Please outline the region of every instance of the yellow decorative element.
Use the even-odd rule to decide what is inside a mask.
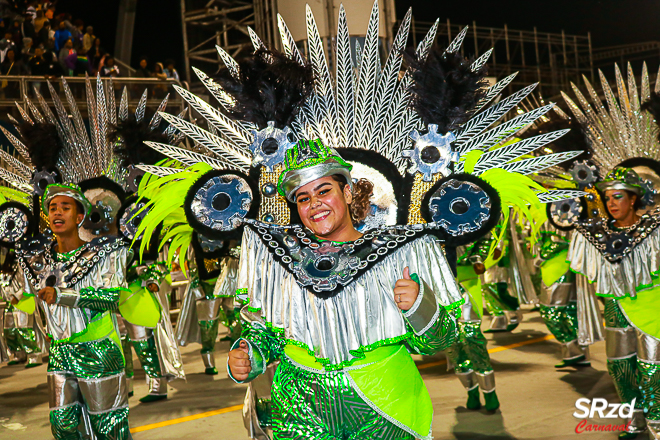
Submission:
[[[212,272],[217,269],[218,269],[219,265],[219,260],[217,259],[204,259],[204,264],[207,272]]]
[[[261,204],[258,219],[261,220],[265,214],[269,214],[273,215],[275,219],[274,223],[281,225],[288,225],[290,222],[290,212],[285,198],[284,198],[276,190],[273,196],[267,197],[261,192]],[[276,187],[278,182],[278,178],[283,169],[283,164],[278,164],[272,172],[267,172],[265,168],[262,166],[259,182],[259,190],[261,190],[265,184],[271,183]]]
[[[426,223],[421,214],[421,210],[420,210],[423,197],[431,188],[435,183],[443,177],[440,173],[434,175],[432,181],[424,181],[421,173],[417,172],[414,176],[414,180],[411,195],[409,211],[408,224],[419,224]]]
[[[594,209],[598,210],[597,217],[607,218],[608,214],[598,191],[593,187],[584,189],[584,191],[594,196],[594,201],[590,201],[585,197],[587,201],[587,213],[588,217],[594,217],[592,213]]]

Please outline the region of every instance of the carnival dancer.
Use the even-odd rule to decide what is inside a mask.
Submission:
[[[466,30],[445,50],[433,46],[435,26],[422,42],[404,75],[399,76],[412,15],[407,13],[386,63],[381,69],[378,52],[378,2],[374,3],[356,81],[344,8],[339,9],[336,82],[330,77],[322,42],[310,8],[307,14],[310,64],[301,56],[283,20],[279,22],[285,53],[269,51],[252,32],[255,54],[239,64],[219,48],[227,68],[219,76],[219,84],[197,71],[203,83],[223,107],[221,112],[180,87],[176,90],[206,119],[211,131],[163,113],[166,120],[195,139],[208,155],[158,143],[149,145],[185,165],[185,169],[152,168],[153,180],[144,189],[152,209],[140,224],[147,239],[172,212],[183,218],[166,228],[183,251],[190,241],[191,229],[217,240],[242,234],[237,297],[248,304],[242,310],[243,334],[230,351],[229,372],[238,381],[249,381],[265,372],[268,364],[280,360],[271,386],[273,438],[345,436],[356,438],[431,438],[431,400],[409,353],[432,353],[449,346],[456,336],[456,320],[450,311],[462,305],[461,295],[442,248],[443,242],[451,247],[475,241],[499,222],[505,206],[504,224],[508,222],[509,206],[526,216],[540,207],[542,188],[524,175],[571,158],[571,154],[550,155],[530,162],[515,160],[547,142],[549,137],[531,140],[515,147],[496,148],[509,131],[517,131],[546,110],[524,115],[490,130],[486,130],[530,91],[531,87],[478,114],[505,86],[506,81],[489,90],[484,82],[486,55],[471,63],[458,53]],[[353,226],[373,210],[369,199],[375,187],[388,196],[370,223],[373,229],[360,233]],[[363,170],[379,179],[365,180]],[[171,202],[173,196],[184,202],[180,206]]]
[[[540,300],[540,313],[547,328],[562,346],[561,355],[563,360],[554,368],[561,368],[573,366],[583,367],[591,365],[588,360],[588,345],[580,345],[578,338],[578,320],[577,305],[576,274],[570,271],[566,258],[570,241],[559,231],[541,231],[539,257],[542,285]]]
[[[608,369],[622,403],[634,404],[634,412],[626,431],[618,436],[625,439],[635,438],[647,428],[653,439],[660,439],[660,394],[656,391],[660,378],[660,331],[656,314],[660,307],[657,291],[660,249],[658,242],[660,212],[655,199],[659,180],[660,143],[657,138],[658,129],[653,120],[658,120],[658,95],[651,93],[648,71],[644,64],[642,75],[642,88],[638,90],[633,70],[628,66],[628,83],[624,83],[620,70],[616,65],[619,100],[615,97],[605,77],[601,74],[601,84],[607,100],[607,108],[602,105],[589,82],[585,82],[593,103],[589,102],[575,86],[579,106],[564,94],[567,103],[585,132],[593,148],[593,164],[577,164],[580,172],[573,172],[575,180],[594,185],[588,191],[585,205],[575,202],[572,211],[580,213],[580,205],[585,218],[578,220],[567,255],[571,270],[581,274],[596,285],[596,294],[605,297],[605,337],[607,345]],[[641,103],[649,103],[654,113],[647,112]]]
[[[481,327],[483,311],[482,288],[480,277],[486,269],[484,264],[489,258],[489,247],[481,246],[481,241],[460,250],[462,254],[457,263],[457,278],[459,282],[465,303],[462,307],[458,321],[459,335],[455,343],[446,351],[448,364],[448,368],[454,368],[455,373],[468,393],[466,408],[476,410],[481,408],[479,389],[484,393],[485,406],[488,411],[496,411],[500,406],[495,389],[495,377],[494,372],[487,349],[487,341],[481,331]]]
[[[42,365],[42,356],[45,351],[45,333],[39,321],[39,317],[34,315],[35,307],[35,301],[33,297],[26,298],[23,296],[24,290],[24,284],[13,249],[7,249],[5,253],[4,260],[0,274],[0,287],[3,296],[8,305],[4,312],[4,329],[3,333],[11,358],[7,365],[14,365],[20,363],[25,363],[25,368],[30,368]]]
[[[121,111],[117,123],[109,126],[107,139],[113,146],[113,154],[127,171],[127,177],[120,182],[128,195],[120,211],[112,214],[118,219],[117,225],[120,233],[132,243],[132,248],[136,250],[129,265],[127,278],[131,294],[122,296],[118,312],[119,326],[126,366],[129,396],[133,396],[133,379],[134,375],[131,348],[134,350],[145,373],[149,391],[147,395],[140,398],[140,402],[147,403],[166,399],[168,395],[168,382],[177,379],[185,379],[181,355],[175,340],[169,309],[168,290],[169,286],[165,279],[168,275],[167,248],[158,253],[158,242],[150,243],[139,259],[137,250],[141,249],[142,241],[135,236],[137,212],[147,202],[138,200],[136,193],[144,172],[136,167],[154,165],[163,160],[164,156],[143,144],[147,141],[159,142],[168,141],[168,130],[162,133],[159,129],[162,120],[158,114],[146,117],[146,99],[141,99],[134,114]],[[158,109],[165,110],[169,95],[162,102]]]
[[[54,237],[44,236],[17,244],[18,259],[26,280],[25,284],[30,292],[38,295],[52,340],[49,352],[48,378],[50,399],[50,419],[53,436],[57,439],[82,438],[78,430],[82,420],[88,421],[92,434],[99,439],[130,439],[128,420],[128,400],[121,344],[113,311],[118,308],[120,291],[127,288],[125,275],[128,248],[122,238],[103,237],[87,243],[80,238],[78,230],[90,211],[91,205],[78,186],[71,184],[51,184],[46,188],[43,198],[43,210],[47,213]]]

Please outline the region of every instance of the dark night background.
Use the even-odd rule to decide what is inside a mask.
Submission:
[[[569,34],[586,35],[590,30],[594,48],[655,40],[660,40],[660,0],[560,0],[549,1],[531,0],[523,1],[397,0],[397,17],[401,17],[411,5],[417,21],[432,21],[439,16],[441,20],[449,19],[456,24],[471,24],[474,19],[478,25],[500,27],[505,23],[512,29],[531,30],[535,25],[540,32],[559,32],[563,29]],[[135,27],[132,66],[141,55],[148,55],[152,61],[162,61],[167,58],[175,59],[180,70],[183,64],[183,50],[180,14],[180,0],[139,0]],[[80,18],[94,26],[96,35],[102,39],[102,45],[109,51],[113,52],[119,0],[59,0],[58,12],[71,12],[75,18]]]

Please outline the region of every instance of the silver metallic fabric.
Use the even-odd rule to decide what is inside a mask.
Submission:
[[[648,420],[647,422],[647,426],[651,440],[660,440],[660,421],[656,421]]]
[[[215,359],[214,354],[215,353],[212,352],[208,353],[201,353],[201,355],[203,362],[205,368],[211,368],[215,367]]]
[[[190,282],[183,295],[182,303],[176,325],[175,332],[175,337],[178,345],[185,346],[193,342],[201,343],[201,334],[198,322],[196,306],[196,298],[204,296],[201,286],[197,283]]]
[[[59,275],[55,286],[63,290],[79,292],[81,289],[90,287],[117,288],[126,287],[126,262],[129,250],[126,246],[113,247],[108,245],[95,252],[89,252],[90,264],[95,256],[98,260],[88,272],[72,286],[67,286],[60,271],[65,262],[53,262],[53,267],[47,264],[43,256],[39,255],[29,258],[27,262],[37,274],[34,285],[26,278],[26,285],[32,294],[36,294],[45,284],[46,278],[52,274]],[[89,321],[88,314],[84,308],[74,308],[58,304],[49,305],[38,300],[45,315],[49,334],[56,340],[62,340],[84,331]],[[38,272],[36,268],[42,268]]]
[[[627,432],[632,433],[641,433],[645,431],[647,427],[646,420],[642,409],[635,408],[633,411],[633,415]]]
[[[562,359],[569,360],[577,358],[581,356],[589,357],[588,356],[589,351],[587,346],[580,346],[577,340],[574,340],[562,345]]]
[[[128,406],[128,401],[125,372],[122,372],[116,375],[95,379],[87,379],[77,378],[80,391],[84,397],[88,409],[90,414],[98,414],[113,409],[123,408]]]
[[[261,318],[274,327],[284,329],[284,337],[302,343],[314,350],[314,357],[328,359],[330,364],[338,364],[355,359],[351,351],[389,339],[400,337],[407,333],[404,317],[394,301],[393,287],[406,265],[423,280],[435,294],[439,304],[446,306],[456,303],[462,298],[441,246],[432,236],[426,235],[402,246],[394,251],[371,269],[368,276],[360,277],[348,285],[336,296],[323,300],[298,285],[295,278],[277,262],[255,232],[247,227],[243,234],[240,262],[238,289],[247,289],[250,298],[249,309],[260,311]]]
[[[165,377],[154,378],[147,376],[146,380],[149,388],[149,395],[167,395],[168,391],[167,385],[168,381]]]
[[[608,359],[621,359],[630,357],[636,355],[636,346],[637,336],[633,327],[621,328],[606,327],[606,351]]]
[[[653,286],[652,274],[660,272],[660,228],[657,228],[636,246],[617,263],[610,263],[596,247],[589,242],[586,237],[577,231],[574,232],[570,245],[567,258],[571,263],[571,269],[586,276],[590,282],[596,282],[598,294],[616,297],[623,297],[627,295],[633,297],[637,295],[637,286]]]
[[[428,286],[425,281],[420,280],[421,284],[417,300],[409,310],[403,313],[404,316],[417,335],[421,335],[425,333],[433,323],[435,323],[438,318],[439,312],[437,301],[433,292]]]
[[[211,321],[219,318],[219,311],[222,304],[223,298],[215,298],[213,299],[199,299],[196,301],[197,317],[198,321]]]
[[[597,342],[605,340],[603,325],[599,305],[595,295],[595,285],[588,282],[586,277],[580,274],[576,274],[577,313],[578,325],[578,340],[579,344],[584,346],[593,344]],[[579,234],[575,233],[574,236]]]
[[[267,367],[265,373],[259,376],[249,383],[244,401],[243,410],[243,417],[244,425],[250,438],[256,440],[270,440],[272,437],[272,413],[271,390],[276,369],[279,365],[279,361],[275,361]]]
[[[531,274],[524,251],[523,246],[524,240],[518,232],[516,216],[510,216],[509,221],[509,229],[510,233],[509,250],[510,266],[509,270],[510,280],[510,286],[521,304],[529,304],[538,303],[536,292],[531,278]]]
[[[475,372],[479,386],[484,393],[495,391],[495,378],[494,371],[488,371],[490,372],[483,373]]]
[[[167,292],[169,285],[164,279],[160,284],[158,294],[154,296],[159,302],[161,309],[161,316],[156,328],[154,330],[154,335],[160,363],[161,374],[169,380],[176,379],[185,379],[185,374],[181,355],[173,329],[170,316],[169,302],[167,296]]]
[[[636,330],[637,342],[637,356],[640,361],[652,364],[660,365],[660,341],[654,337],[638,330]]]
[[[477,379],[476,373],[473,371],[468,371],[470,372],[462,373],[456,372],[455,374],[456,376],[467,391],[469,391],[479,386]]]
[[[543,288],[539,298],[541,304],[547,306],[566,306],[569,301],[575,301],[577,297],[576,288],[574,282],[557,282],[550,286],[546,286],[543,283]],[[560,281],[565,278],[563,276]]]
[[[221,259],[221,272],[217,279],[213,292],[213,296],[234,297],[236,290],[239,262],[237,258],[226,257]],[[203,318],[199,319],[203,321]]]

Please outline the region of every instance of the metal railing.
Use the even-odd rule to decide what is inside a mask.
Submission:
[[[27,103],[25,96],[39,107],[37,94],[33,90],[37,89],[49,105],[53,104],[48,82],[66,105],[67,100],[62,85],[62,78],[48,78],[40,76],[12,76],[0,75],[0,115],[4,116],[8,111],[12,112],[16,111],[15,103],[20,104],[24,109]],[[115,94],[115,99],[118,105],[124,88],[126,86],[128,96],[129,106],[132,110],[136,107],[145,89],[148,91],[147,108],[155,111],[165,96],[169,93],[167,112],[178,113],[185,108],[185,102],[174,90],[173,85],[178,85],[188,89],[187,83],[182,83],[173,79],[162,80],[154,78],[113,78],[112,81]],[[78,106],[84,118],[86,115],[87,107],[85,77],[65,77]],[[101,78],[108,91],[110,78]],[[96,85],[95,77],[92,81],[94,89]]]

